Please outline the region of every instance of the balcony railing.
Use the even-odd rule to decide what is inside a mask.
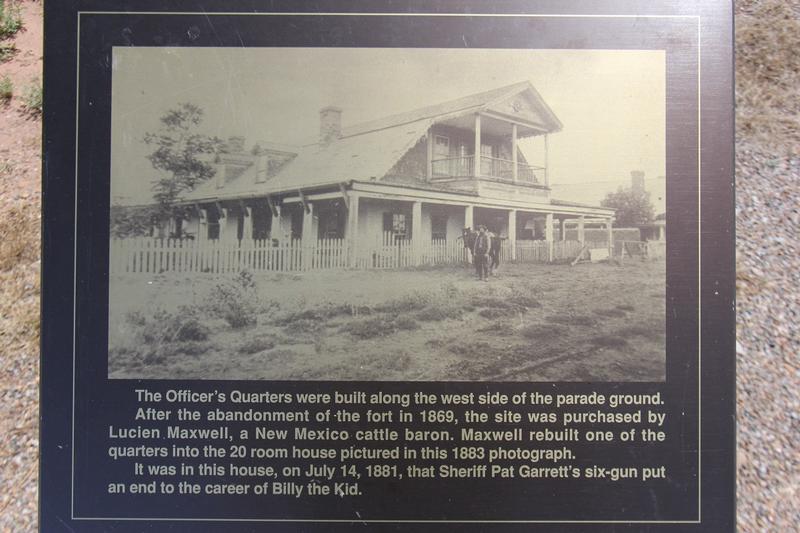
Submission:
[[[462,157],[445,158],[432,160],[432,178],[437,179],[459,177],[474,177],[475,156],[464,156]],[[513,171],[513,161],[485,156],[480,156],[478,177],[496,179],[509,182],[514,182]],[[517,183],[540,184],[544,175],[544,167],[540,167],[517,163]]]

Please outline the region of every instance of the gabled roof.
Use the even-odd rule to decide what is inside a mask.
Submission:
[[[297,156],[272,177],[261,183],[256,183],[254,166],[249,167],[237,178],[218,188],[215,180],[210,180],[184,196],[184,201],[197,201],[254,196],[335,184],[352,180],[361,181],[380,180],[427,132],[431,124],[488,109],[518,94],[524,93],[533,101],[537,112],[544,120],[548,132],[561,130],[561,123],[529,82],[525,81],[434,105],[343,128],[341,137],[327,145],[309,144],[298,151]]]
[[[348,137],[409,123],[424,119],[431,119],[435,122],[442,119],[448,119],[468,113],[472,113],[488,109],[492,105],[507,99],[517,94],[525,92],[529,94],[537,104],[538,109],[545,117],[551,132],[559,131],[562,127],[561,123],[530,82],[524,81],[502,87],[470,95],[453,100],[393,115],[343,128],[341,137]]]

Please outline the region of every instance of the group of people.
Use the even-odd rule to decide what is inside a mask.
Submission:
[[[478,279],[482,281],[488,281],[492,266],[492,260],[489,255],[492,249],[492,238],[495,236],[489,231],[485,225],[480,225],[473,245],[473,259]]]

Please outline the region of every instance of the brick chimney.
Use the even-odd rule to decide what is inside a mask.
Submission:
[[[645,173],[642,171],[631,171],[631,186],[633,190],[638,191],[645,191]]]
[[[342,109],[334,106],[328,106],[323,108],[319,111],[320,117],[320,132],[319,141],[320,145],[327,145],[331,142],[341,137],[341,119]]]

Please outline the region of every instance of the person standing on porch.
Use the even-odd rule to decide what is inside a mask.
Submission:
[[[474,258],[477,275],[479,280],[488,281],[489,271],[489,256],[488,256],[491,246],[491,237],[487,230],[486,226],[482,225],[479,228],[479,232],[475,239],[474,248]]]

